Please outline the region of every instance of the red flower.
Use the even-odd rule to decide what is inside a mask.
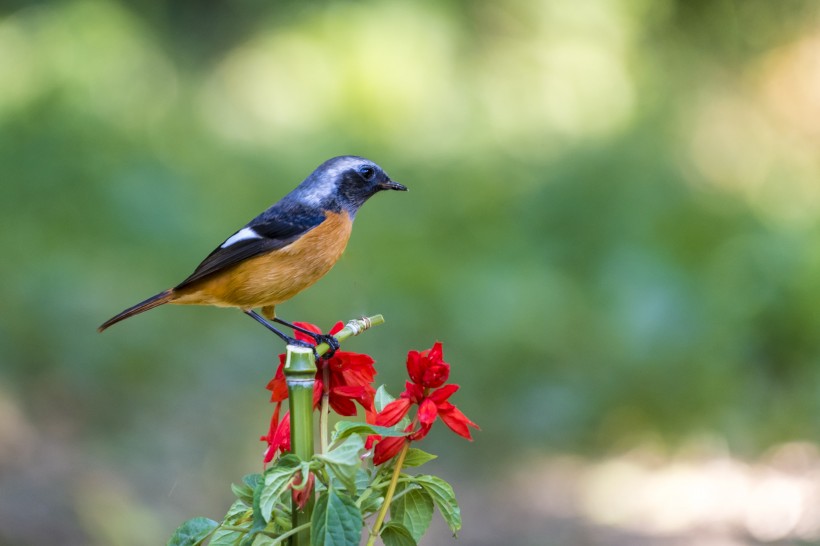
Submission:
[[[365,410],[371,410],[375,391],[372,386],[376,373],[373,359],[368,355],[338,350],[330,359],[320,359],[316,362],[317,370],[314,388],[314,408],[319,406],[323,392],[327,386],[330,405],[337,414],[345,416],[352,416],[358,414],[354,402],[358,402]],[[279,354],[280,364],[274,377],[266,387],[272,392],[271,402],[280,402],[286,399],[288,395],[285,377],[283,372],[286,355]],[[320,329],[313,324],[296,322],[296,325],[316,333],[321,333]],[[294,333],[297,339],[311,343],[315,343],[314,339],[298,331]],[[337,322],[328,334],[332,335],[343,329],[343,323]],[[325,373],[328,378],[328,386],[324,385]]]
[[[421,352],[413,351],[408,351],[407,364],[408,372],[412,381],[418,385],[428,388],[435,388],[439,387],[445,383],[449,377],[450,365],[443,361],[443,351],[441,342],[436,342],[432,348]]]
[[[405,442],[410,440],[404,436],[399,436],[397,437],[389,437],[379,440],[374,451],[373,462],[375,465],[379,465],[395,457],[401,450]]]
[[[260,440],[269,443],[264,454],[264,463],[266,464],[272,461],[276,456],[278,452],[285,452],[290,451],[290,419],[289,412],[286,412],[281,421],[279,421],[279,413],[281,406],[281,402],[278,402],[272,416],[269,431],[267,435],[260,438]]]
[[[315,481],[314,475],[311,471],[308,474],[307,484],[302,485],[302,472],[298,471],[294,476],[292,483],[291,481],[292,498],[300,510],[304,509],[312,494]]]
[[[405,430],[411,434],[405,437],[392,437],[380,439],[373,437],[368,438],[368,443],[378,440],[374,454],[374,463],[379,464],[393,457],[401,448],[404,440],[417,441],[425,437],[438,416],[452,431],[471,441],[470,427],[480,428],[447,400],[460,388],[454,384],[444,385],[449,377],[450,365],[443,360],[443,352],[441,342],[436,342],[432,348],[423,352],[409,351],[407,359],[407,368],[411,381],[407,381],[405,390],[399,398],[389,403],[375,416],[368,415],[368,421],[380,426],[393,426],[406,416],[413,405],[417,405],[418,409],[415,420]]]

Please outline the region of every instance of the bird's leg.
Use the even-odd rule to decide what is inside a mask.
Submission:
[[[307,335],[315,340],[316,344],[327,343],[330,349],[322,356],[327,359],[331,358],[340,347],[339,341],[333,335],[319,334],[295,325],[277,317],[273,317],[273,321],[283,325]]]
[[[268,322],[261,316],[253,310],[245,310],[243,312],[267,328],[281,338],[287,344],[314,349],[314,355],[315,353],[315,348],[308,343],[288,336]]]

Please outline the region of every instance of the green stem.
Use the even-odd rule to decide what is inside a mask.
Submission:
[[[289,398],[291,425],[291,452],[304,461],[310,461],[314,455],[313,434],[313,394],[316,370],[315,360],[312,349],[303,347],[288,345],[284,372],[289,393]],[[290,546],[310,546],[310,523],[314,505],[314,499],[312,495],[302,510],[292,501],[292,528],[301,530],[291,536]]]
[[[323,367],[323,389],[319,419],[320,423],[320,447],[322,455],[326,453],[328,445],[328,429],[329,407],[329,394],[330,384],[329,386],[330,377],[329,362],[326,361]]]
[[[309,461],[314,457],[313,424],[313,393],[317,368],[315,362],[314,349],[289,345],[284,370],[288,389],[291,425],[291,452],[304,461]],[[292,530],[283,536],[290,537],[289,546],[310,546],[310,526],[316,496],[312,495],[302,510],[292,503]],[[382,314],[349,321],[343,329],[334,336],[341,342],[358,334],[375,325],[383,324],[384,320]],[[329,347],[325,342],[315,347],[315,354],[321,355],[328,351]],[[327,424],[325,415],[323,426],[322,450],[325,450],[327,442]],[[326,414],[328,410],[324,409],[322,413]]]
[[[363,317],[360,319],[354,319],[349,321],[342,330],[333,335],[340,342],[344,341],[350,337],[358,335],[364,331],[374,326],[380,325],[384,323],[384,317],[380,314],[369,317]],[[315,347],[316,353],[320,356],[330,349],[329,345],[325,343],[321,343]]]
[[[312,523],[308,522],[298,527],[293,528],[290,530],[277,536],[273,536],[274,540],[270,543],[274,545],[280,543],[284,540],[305,530],[309,530],[311,524]],[[266,534],[267,536],[271,536],[271,535],[263,531],[262,530],[262,534]]]
[[[410,444],[410,440],[405,440],[404,444],[398,456],[390,483],[387,490],[384,501],[372,528],[370,531],[370,536],[366,546],[373,546],[379,534],[380,530],[388,509],[393,499],[396,487],[401,471],[402,466]]]

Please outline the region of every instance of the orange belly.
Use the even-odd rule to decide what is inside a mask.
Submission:
[[[313,284],[330,270],[343,253],[351,233],[352,221],[347,212],[337,213],[328,213],[325,220],[293,243],[281,249],[251,258],[212,275],[178,291],[172,303],[183,304],[199,304],[241,308],[245,310],[261,307],[272,307],[289,299]]]

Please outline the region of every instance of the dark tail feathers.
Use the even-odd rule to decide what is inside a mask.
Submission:
[[[173,290],[169,289],[123,311],[105,322],[98,328],[98,332],[102,332],[109,327],[125,319],[169,302],[173,299]]]

